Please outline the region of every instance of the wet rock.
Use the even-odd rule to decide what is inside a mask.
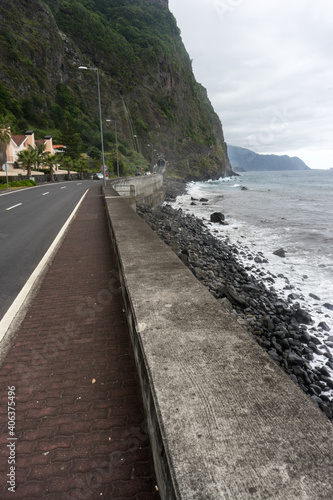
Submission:
[[[322,321],[324,322],[320,322],[318,325],[318,327],[325,331],[328,331],[326,332],[330,331],[330,329],[326,322]]]
[[[225,220],[225,215],[220,212],[215,212],[210,215],[210,221],[215,223],[219,223],[222,224]]]
[[[219,299],[219,301],[223,308],[230,312],[232,311],[233,307],[232,303],[225,297],[221,299]]]
[[[243,289],[246,293],[251,294],[258,294],[262,292],[261,288],[255,285],[251,284],[245,284],[243,287]]]
[[[311,342],[315,344],[316,345],[321,345],[321,340],[316,337],[312,336],[314,337],[311,337]]]
[[[290,353],[288,353],[286,358],[289,364],[292,365],[300,365],[300,367],[304,363],[302,358],[298,355],[292,352]]]
[[[282,258],[286,257],[286,253],[284,249],[282,248],[280,248],[273,252],[273,254],[278,256]]]
[[[323,375],[327,377],[331,377],[331,373],[330,372],[326,367],[327,366],[323,366],[319,368],[319,372]]]
[[[274,322],[273,322],[269,316],[267,316],[262,319],[262,324],[268,331],[273,332],[275,328]]]
[[[321,299],[316,295],[312,293],[309,293],[309,296],[315,300],[320,301]]]
[[[319,396],[321,393],[322,392],[320,387],[316,385],[311,384],[309,385],[310,391],[311,391],[313,395],[315,395]]]
[[[272,349],[268,351],[268,353],[272,359],[273,359],[278,362],[280,362],[282,359],[283,358],[279,355],[278,354],[274,349]]]
[[[300,297],[300,295],[293,293],[288,295],[288,299],[293,300],[298,300]]]
[[[321,405],[322,403],[322,401],[318,396],[312,395],[311,398],[317,405]]]
[[[295,366],[293,366],[292,369],[293,373],[298,377],[300,377],[305,381],[309,383],[311,383],[311,381],[309,378],[307,373],[301,366],[297,365]]]
[[[313,323],[313,321],[311,315],[306,311],[303,309],[299,308],[294,312],[294,316],[299,323],[303,323],[309,325]]]
[[[304,332],[303,330],[300,338],[301,342],[303,342],[307,344],[311,341],[312,338],[309,333],[305,330]]]
[[[230,287],[223,286],[221,290],[219,290],[221,294],[225,296],[232,304],[237,305],[243,308],[247,307],[247,302],[240,296],[234,288]]]

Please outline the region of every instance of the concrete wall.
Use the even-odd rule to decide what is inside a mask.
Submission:
[[[154,174],[146,176],[129,177],[117,179],[113,179],[109,182],[115,190],[122,196],[130,195],[136,198],[137,203],[144,203],[149,205],[156,206],[163,203],[165,194],[165,190],[163,187],[163,174]],[[130,190],[132,185],[132,193]]]
[[[183,264],[167,245],[162,242],[150,228],[111,188],[106,188],[106,201],[111,237],[117,256],[127,316],[142,387],[159,489],[162,500],[296,500],[328,500],[333,498],[333,463],[332,459],[333,427],[319,409],[221,306],[208,291]]]

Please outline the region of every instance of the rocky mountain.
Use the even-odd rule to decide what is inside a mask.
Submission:
[[[0,0],[0,114],[8,118],[14,133],[20,134],[32,128],[37,138],[51,134],[56,141],[69,126],[81,135],[81,149],[99,164],[101,157],[96,71],[79,70],[80,65],[98,69],[100,87],[106,157],[110,167],[115,161],[115,124],[113,120],[117,122],[119,152],[124,165],[139,164],[142,156],[145,165],[156,163],[158,156],[168,160],[168,169],[178,176],[189,179],[200,179],[230,175],[231,169],[221,123],[208,98],[206,91],[194,78],[190,59],[183,44],[175,19],[169,10],[167,0]]]
[[[279,155],[258,154],[248,149],[234,146],[228,145],[228,154],[232,167],[235,172],[246,171],[268,171],[291,170],[308,170],[309,168],[299,157],[290,157],[286,155],[279,156]]]

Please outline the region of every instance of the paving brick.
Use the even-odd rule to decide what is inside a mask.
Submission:
[[[27,468],[31,468],[34,465],[43,465],[47,464],[51,462],[53,457],[53,452],[47,453],[48,454],[41,452],[37,452],[37,453],[25,455],[21,454],[17,456],[16,465],[19,470]]]
[[[61,436],[66,436],[73,435],[77,436],[77,434],[82,433],[87,433],[91,430],[92,424],[93,423],[89,420],[85,420],[81,421],[76,419],[74,422],[73,419],[70,423],[59,425],[57,429],[57,434]]]
[[[31,482],[29,481],[22,484],[17,484],[17,490],[13,496],[12,497],[12,498],[25,500],[26,498],[30,496],[34,498],[38,498],[42,497],[44,492],[45,492],[47,485],[47,483],[43,483],[39,481],[35,481]]]
[[[51,439],[46,439],[37,443],[36,442],[36,446],[35,450],[37,451],[48,452],[58,448],[68,448],[70,447],[73,440],[74,439],[70,436],[60,436],[62,437],[58,437]]]
[[[17,455],[32,453],[35,451],[36,445],[37,443],[34,441],[28,441],[18,440],[17,443],[16,452],[17,450]]]
[[[96,430],[111,429],[114,427],[122,426],[126,426],[127,420],[127,416],[119,416],[115,417],[111,417],[104,419],[94,420],[92,424],[91,425],[91,430]]]
[[[54,437],[56,433],[56,428],[40,428],[36,429],[28,429],[20,433],[17,433],[17,438],[18,436],[19,441],[34,441],[34,442]]]
[[[95,186],[87,194],[26,315],[13,340],[13,344],[0,368],[0,400],[7,399],[7,385],[15,385],[17,392],[17,490],[14,497],[18,500],[40,499],[47,500],[94,500],[98,498],[145,500],[157,500],[151,454],[145,428],[145,422],[139,384],[118,281],[115,257],[112,252],[100,186]],[[7,435],[7,407],[0,404],[0,441],[0,478],[5,477],[7,450],[4,446]],[[4,488],[0,482],[0,498],[12,498]],[[112,292],[108,287],[112,279]]]
[[[46,416],[38,422],[40,422],[40,427],[54,427],[59,425],[72,424],[73,420],[73,417],[69,415],[58,415],[55,417],[48,417]]]
[[[77,446],[74,448],[59,448],[54,450],[53,455],[53,461],[56,462],[58,461],[65,462],[72,460],[75,460],[76,458],[80,459],[84,459],[90,456],[89,450],[88,450],[86,446]]]
[[[45,416],[54,416],[58,414],[59,408],[58,407],[48,406],[50,407],[45,407],[33,409],[26,410],[25,415],[27,419],[32,418],[30,419],[38,418],[36,419],[42,418]]]
[[[113,492],[114,498],[121,496],[125,498],[133,498],[139,493],[143,492],[150,493],[154,493],[155,488],[150,478],[134,478],[129,481],[116,481],[113,486]]]
[[[79,445],[80,446],[84,446],[82,445],[90,446],[95,444],[93,443],[107,443],[112,440],[111,439],[111,432],[105,431],[95,431],[85,434],[76,434],[73,442],[73,446]]]

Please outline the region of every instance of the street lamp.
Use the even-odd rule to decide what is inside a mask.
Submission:
[[[100,122],[101,145],[102,149],[102,154],[103,174],[103,183],[104,187],[106,184],[105,173],[105,169],[104,148],[103,137],[102,118],[101,103],[100,94],[99,73],[99,72],[98,68],[89,68],[85,66],[79,66],[79,69],[86,70],[96,71],[97,77],[98,97],[99,110]]]
[[[108,119],[105,121],[110,122],[114,121],[115,125],[115,131],[116,145],[116,149],[117,167],[117,175],[119,178],[119,165],[118,150],[117,133],[117,122],[116,120],[112,120]]]

